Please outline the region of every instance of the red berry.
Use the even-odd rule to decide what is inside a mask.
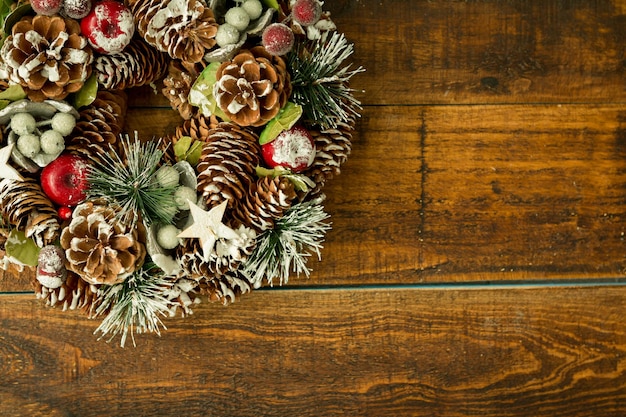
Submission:
[[[293,172],[300,172],[310,166],[314,159],[316,153],[314,140],[308,131],[303,127],[296,125],[290,129],[282,132],[271,142],[262,145],[262,155],[266,163],[272,168],[281,167],[289,169]]]
[[[61,219],[64,220],[68,220],[71,218],[73,211],[70,207],[66,206],[61,206],[58,210],[58,214]]]
[[[292,49],[294,41],[294,35],[292,30],[284,24],[280,23],[275,23],[268,26],[264,31],[262,37],[262,41],[263,45],[268,52],[273,55],[279,56],[287,54]]]
[[[62,6],[63,0],[31,0],[31,6],[34,11],[38,14],[51,16],[52,15],[57,14],[60,10]]]
[[[292,9],[293,19],[298,23],[304,26],[308,26],[313,25],[318,22],[321,16],[322,11],[321,4],[316,0],[297,0]]]

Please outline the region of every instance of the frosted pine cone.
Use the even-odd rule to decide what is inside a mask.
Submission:
[[[281,218],[286,210],[290,208],[293,200],[297,196],[293,184],[287,179],[283,177],[262,177],[252,186],[245,200],[245,204],[241,205],[240,211],[233,213],[241,223],[253,228],[258,232],[274,227],[274,221]]]
[[[309,177],[316,183],[316,187],[310,191],[311,195],[319,194],[326,181],[331,179],[340,173],[340,167],[347,159],[352,147],[351,142],[352,136],[355,126],[355,120],[352,116],[347,123],[342,121],[337,121],[337,127],[319,130],[311,130],[310,132],[315,142],[316,154],[314,161],[304,174]]]
[[[117,218],[117,211],[102,201],[88,201],[76,207],[73,213],[71,223],[61,232],[61,246],[66,252],[67,268],[79,274],[88,282],[94,284],[114,284],[122,282],[138,268],[142,265],[146,254],[146,232],[141,222],[137,221],[134,225],[126,224]]]
[[[167,52],[172,58],[192,63],[200,62],[206,53],[216,45],[215,37],[218,26],[212,11],[202,0],[126,0],[126,4],[133,12],[138,33],[151,45],[163,52]]]
[[[24,17],[13,26],[11,35],[5,40],[0,53],[3,69],[9,82],[22,85],[31,100],[36,101],[42,101],[46,99],[64,99],[69,93],[78,92],[91,73],[91,64],[93,60],[93,53],[86,39],[80,35],[80,26],[74,19],[65,19],[59,16],[48,16],[38,15]]]
[[[162,90],[163,95],[169,100],[173,109],[178,111],[182,118],[186,120],[190,119],[195,112],[194,107],[189,103],[188,98],[191,88],[193,84],[206,65],[203,61],[196,63],[187,63],[175,60],[171,60],[169,65],[168,74],[163,81],[164,87]]]
[[[121,91],[114,91],[103,90],[98,92],[96,99],[88,106],[81,109],[79,118],[73,131],[67,139],[66,148],[69,152],[83,156],[90,160],[98,162],[103,154],[111,151],[110,145],[115,145],[123,129],[126,109],[126,94]]]
[[[255,47],[250,50],[243,50],[230,61],[224,62],[218,69],[216,75],[217,80],[214,86],[214,95],[220,108],[233,122],[243,126],[262,126],[275,117],[281,108],[285,105],[291,90],[290,77],[283,59],[279,57],[270,55],[263,47]]]
[[[101,55],[97,57],[94,66],[98,79],[99,84],[108,89],[114,90],[118,89],[123,90],[129,88],[137,87],[152,83],[161,79],[166,74],[169,58],[167,54],[157,51],[140,38],[134,37],[128,46],[121,52],[109,55]]]
[[[197,280],[219,278],[224,276],[237,269],[241,263],[245,261],[252,252],[256,244],[255,238],[256,234],[253,230],[249,229],[242,225],[236,231],[237,239],[217,239],[215,246],[215,250],[209,255],[205,255],[198,239],[188,239],[181,245],[177,248],[177,257],[184,270],[185,275]]]
[[[36,297],[44,301],[48,305],[52,307],[61,306],[63,310],[83,310],[90,316],[94,315],[96,307],[102,302],[97,293],[98,286],[87,282],[74,272],[68,271],[67,278],[61,286],[53,289],[43,286],[37,279],[33,278],[32,283]]]
[[[219,277],[200,280],[199,290],[201,294],[206,294],[210,302],[220,302],[225,305],[229,304],[235,301],[243,294],[250,292],[253,287],[249,280],[241,274],[236,272],[232,272]]]
[[[199,141],[203,142],[207,141],[211,129],[215,128],[219,123],[218,119],[213,115],[208,117],[200,113],[195,113],[189,120],[185,120],[181,125],[177,126],[174,133],[167,136],[164,139],[161,143],[164,153],[164,157],[168,162],[173,163],[177,162],[174,150],[174,145],[183,137],[188,136],[194,141]]]
[[[256,180],[255,168],[259,163],[260,147],[257,136],[252,132],[231,123],[220,123],[216,128],[211,130],[206,142],[203,147],[201,159],[197,167],[198,175],[198,189],[208,206],[214,206],[228,199],[228,209],[236,211],[246,196],[250,187]]]
[[[0,179],[0,201],[2,201],[1,210],[3,220],[23,231],[27,237],[32,238],[40,248],[51,243],[58,238],[60,227],[57,211],[42,190],[37,180],[25,177],[24,181],[16,181],[8,179]]]

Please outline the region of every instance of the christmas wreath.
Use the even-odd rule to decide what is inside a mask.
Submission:
[[[322,205],[324,184],[339,172],[350,151],[353,131],[361,108],[348,83],[361,70],[346,63],[354,48],[339,31],[319,0],[98,0],[22,0],[1,2],[2,44],[0,51],[0,190],[2,222],[0,245],[2,268],[17,273],[30,268],[36,296],[49,306],[85,311],[89,317],[102,320],[95,333],[110,340],[119,335],[123,347],[129,334],[148,332],[160,334],[165,316],[192,314],[191,307],[203,298],[227,304],[258,286],[287,283],[290,274],[309,276],[308,258],[318,255],[330,222]],[[146,138],[124,131],[128,89],[149,85],[167,98],[182,120],[175,131]]]

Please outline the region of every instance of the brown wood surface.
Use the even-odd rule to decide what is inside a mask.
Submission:
[[[83,416],[117,415],[302,416],[350,415],[369,416],[626,416],[626,327],[624,323],[626,254],[626,0],[434,0],[329,0],[325,1],[341,31],[355,43],[354,63],[368,68],[352,82],[364,106],[349,161],[325,190],[333,227],[327,236],[321,262],[313,261],[311,278],[292,278],[287,289],[266,289],[248,294],[230,307],[202,303],[191,317],[169,319],[163,336],[139,335],[137,348],[108,344],[91,334],[98,324],[77,313],[45,308],[30,294],[28,274],[0,274],[0,415]],[[164,99],[147,88],[132,93],[127,127],[147,138],[171,131],[180,121]]]

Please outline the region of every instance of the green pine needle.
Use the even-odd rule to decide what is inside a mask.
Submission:
[[[311,123],[319,125],[323,128],[335,128],[338,121],[348,122],[354,116],[359,117],[360,103],[353,95],[354,90],[348,86],[350,80],[355,74],[365,71],[362,67],[350,71],[350,65],[342,67],[343,62],[353,53],[353,45],[348,42],[343,34],[335,32],[329,38],[326,36],[312,43],[305,42],[297,44],[287,58],[292,76],[292,84],[293,90],[291,100],[303,107],[304,118]]]
[[[243,271],[250,279],[257,288],[266,280],[271,285],[274,278],[278,278],[281,286],[287,282],[291,272],[295,272],[297,276],[303,273],[308,277],[311,269],[305,264],[313,251],[321,259],[320,252],[325,233],[332,227],[326,220],[330,217],[317,202],[306,202],[294,206],[286,212],[284,216],[276,222],[274,229],[267,230],[257,237],[257,246],[246,262]]]
[[[121,207],[120,216],[123,220],[131,223],[135,222],[140,213],[148,226],[151,222],[170,223],[176,213],[174,199],[175,186],[162,186],[156,179],[156,173],[164,153],[158,148],[158,142],[153,141],[142,143],[136,137],[132,142],[126,134],[126,138],[121,140],[122,152],[112,152],[102,155],[102,163],[91,169],[88,175],[89,188],[87,197],[94,198],[105,198],[116,203]]]
[[[120,345],[124,348],[129,332],[134,346],[136,346],[133,332],[138,334],[150,332],[160,335],[160,327],[166,329],[160,317],[168,315],[171,302],[163,295],[172,283],[159,276],[154,276],[149,269],[141,269],[122,283],[113,285],[104,285],[99,288],[100,295],[103,301],[96,309],[95,318],[106,313],[106,316],[94,333],[102,333],[99,340],[109,334],[108,343],[121,333]]]

